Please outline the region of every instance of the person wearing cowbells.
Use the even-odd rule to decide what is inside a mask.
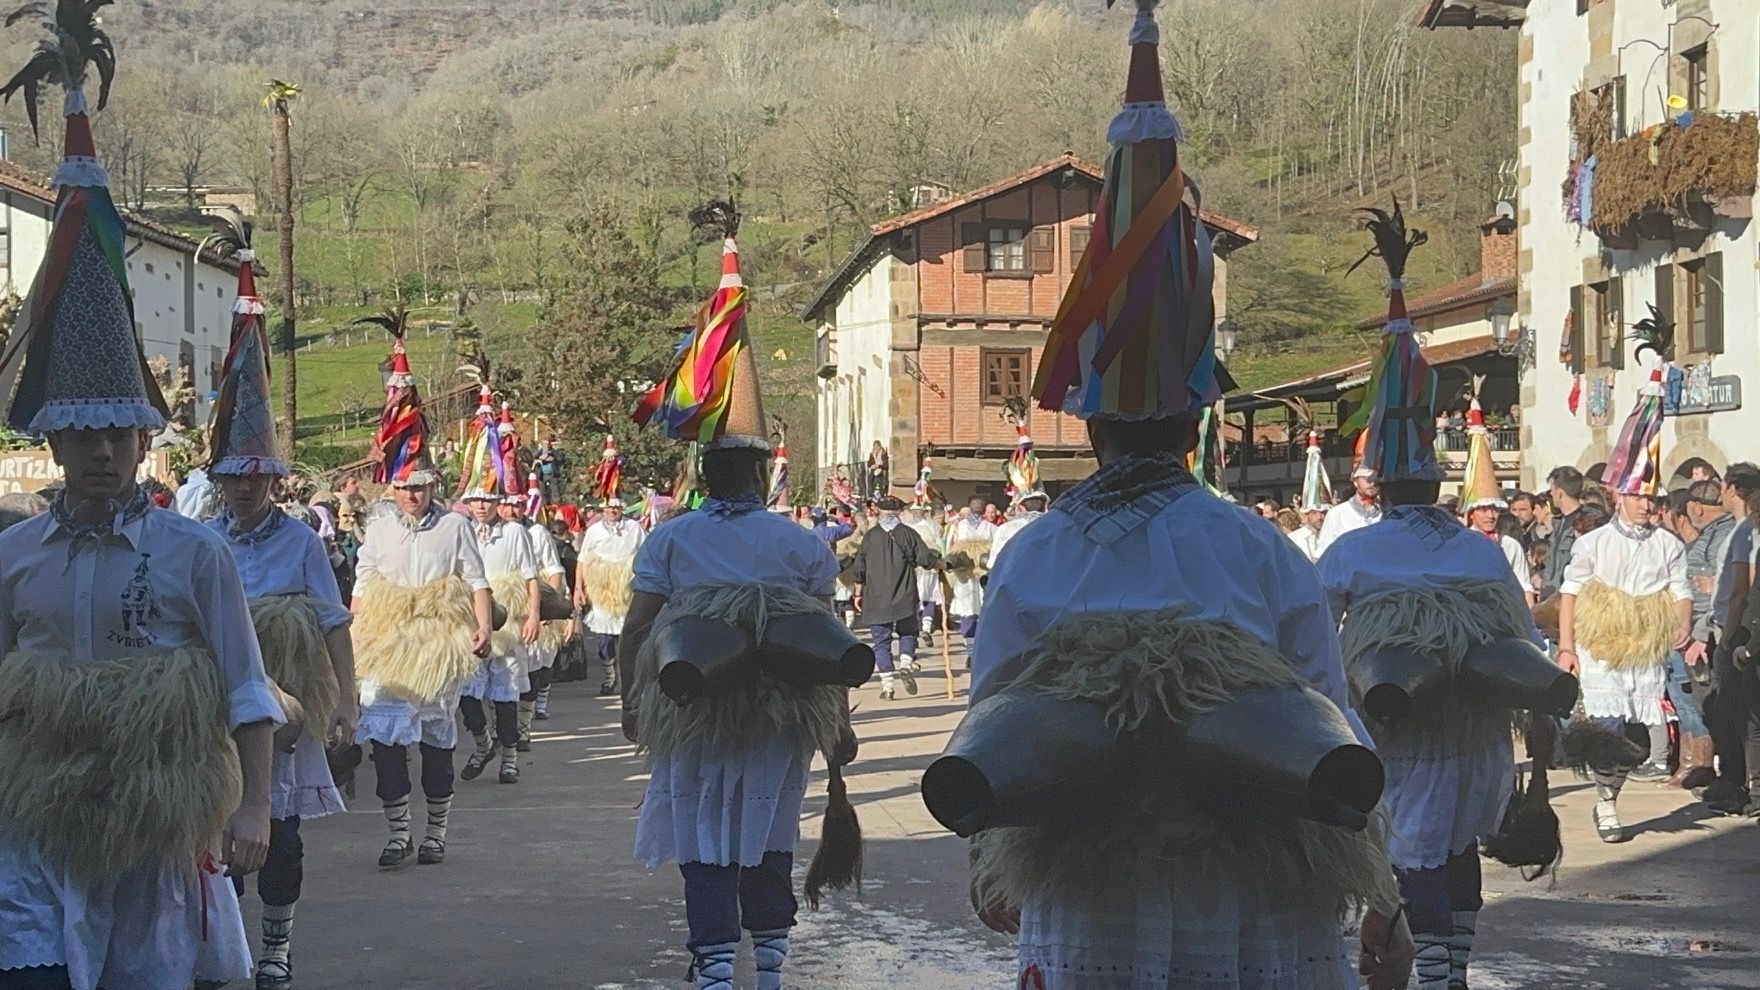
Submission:
[[[624,625],[632,594],[633,562],[647,536],[647,530],[624,515],[625,504],[615,491],[604,500],[603,514],[585,531],[577,563],[576,595],[579,606],[586,610],[586,628],[596,644],[596,653],[604,667],[604,678],[598,690],[600,697],[618,693],[619,681],[617,669],[618,641]]]
[[[1639,750],[1649,750],[1647,727],[1666,725],[1663,707],[1669,654],[1690,644],[1692,629],[1692,590],[1687,578],[1684,545],[1671,533],[1653,524],[1652,501],[1661,489],[1661,440],[1664,361],[1673,328],[1654,316],[1635,325],[1635,362],[1642,374],[1637,403],[1628,418],[1602,479],[1618,498],[1613,517],[1607,524],[1578,536],[1560,585],[1558,663],[1582,680],[1584,715],[1603,728],[1629,735]],[[1589,767],[1598,794],[1592,821],[1601,840],[1614,844],[1628,838],[1618,814],[1617,800],[1627,776],[1642,758],[1629,763],[1602,762]]]
[[[1383,509],[1379,523],[1342,533],[1316,563],[1340,630],[1343,660],[1387,773],[1384,801],[1391,817],[1390,850],[1416,946],[1416,985],[1423,990],[1464,987],[1482,899],[1479,843],[1497,832],[1514,786],[1513,706],[1457,673],[1470,648],[1511,638],[1541,645],[1524,593],[1501,548],[1436,505],[1443,473],[1435,455],[1435,376],[1419,351],[1412,322],[1404,317],[1402,280],[1409,251],[1426,240],[1421,231],[1408,230],[1397,200],[1392,211],[1368,210],[1375,246],[1364,258],[1379,256],[1389,270],[1392,306],[1370,387],[1372,404],[1365,412],[1364,460],[1380,480]],[[1412,710],[1385,710],[1376,706],[1379,677],[1395,678],[1376,667],[1390,647],[1438,657],[1436,694],[1411,698]],[[1553,672],[1537,649],[1532,661]]]
[[[427,423],[403,343],[402,314],[386,317],[394,342],[385,408],[374,444],[376,482],[390,486],[391,511],[378,512],[366,527],[358,556],[352,604],[361,711],[357,742],[372,747],[376,789],[391,834],[377,862],[384,870],[402,865],[414,851],[420,865],[444,862],[453,789],[453,759],[457,741],[457,701],[461,686],[473,676],[491,649],[493,600],[471,523],[434,502],[434,490],[441,480],[427,455]],[[417,744],[428,819],[419,849],[411,841],[409,745]]]
[[[499,516],[500,493],[479,488],[466,492],[463,498],[470,512],[474,536],[495,601],[509,612],[504,624],[492,637],[490,653],[462,689],[459,707],[465,726],[477,745],[458,776],[467,781],[478,778],[499,753],[498,780],[503,784],[519,783],[519,700],[530,687],[525,668],[527,651],[541,633],[539,573],[528,533],[521,525],[505,523]],[[489,719],[489,707],[493,708],[493,727]]]
[[[1138,0],[1124,108],[1109,129],[1110,153],[1090,252],[1078,268],[1034,378],[1039,407],[1083,418],[1100,466],[1012,539],[990,573],[974,646],[972,708],[960,732],[978,731],[989,702],[1008,696],[1038,704],[1074,704],[1108,732],[1171,733],[1220,706],[1263,690],[1301,697],[1304,713],[1243,734],[1322,733],[1372,765],[1364,731],[1352,719],[1333,623],[1315,571],[1285,536],[1205,489],[1186,468],[1203,412],[1234,385],[1214,352],[1213,252],[1200,217],[1199,191],[1177,164],[1178,127],[1163,98],[1152,0]],[[1018,969],[1009,985],[1057,990],[1142,990],[1149,987],[1354,988],[1359,966],[1377,989],[1404,985],[1411,954],[1391,868],[1372,814],[1378,780],[1359,780],[1369,793],[1358,826],[1260,819],[1198,805],[1201,790],[1177,786],[1172,746],[1141,745],[1112,783],[1078,799],[1031,801],[1032,813],[1055,817],[1066,804],[1087,809],[1079,821],[974,826],[972,905],[990,928],[1018,936]],[[1057,736],[1073,723],[1046,716],[991,741],[1025,775],[1062,750]],[[1360,951],[1346,945],[1347,914],[1367,908]],[[1068,766],[1066,781],[1093,781],[1102,774]]]
[[[732,204],[718,202],[692,214],[694,226],[718,228],[724,239],[721,284],[684,341],[668,376],[638,406],[634,419],[703,446],[700,480],[708,495],[702,506],[656,526],[634,558],[634,593],[619,644],[625,734],[645,752],[651,774],[637,822],[635,857],[650,868],[676,861],[684,880],[691,971],[696,990],[731,990],[741,930],[751,933],[758,990],[779,990],[797,908],[790,874],[812,754],[821,750],[828,758],[833,796],[820,853],[808,872],[807,896],[816,899],[832,857],[842,862],[828,884],[834,887],[859,875],[859,836],[838,768],[855,758],[846,686],[796,687],[764,676],[683,706],[661,690],[655,643],[675,620],[700,616],[726,619],[762,635],[763,623],[791,614],[829,614],[838,564],[822,538],[767,509],[769,448],[756,362],[744,328],[745,287],[740,275]],[[830,841],[833,816],[848,824],[841,845]]]
[[[548,720],[548,701],[554,665],[564,644],[572,638],[574,619],[542,621],[538,640],[530,645],[525,652],[529,688],[520,696],[518,714],[519,752],[531,750],[531,733],[534,720]],[[561,561],[556,539],[540,520],[541,513],[533,509],[542,505],[542,489],[536,473],[529,475],[526,496],[504,495],[498,511],[504,524],[522,526],[528,535],[541,584],[566,603],[569,599],[565,568]]]
[[[332,739],[352,743],[358,720],[349,611],[344,605],[323,541],[311,527],[292,519],[271,501],[273,486],[290,472],[277,447],[270,398],[262,301],[256,296],[250,224],[237,217],[221,221],[221,232],[207,243],[240,265],[232,337],[209,439],[212,459],[206,470],[219,486],[224,508],[208,525],[223,538],[240,571],[267,671],[284,697],[289,720],[275,738],[269,853],[256,885],[262,901],[262,951],[256,970],[257,990],[276,990],[292,985],[291,935],[303,877],[302,822],[347,810],[332,778],[326,751]],[[242,895],[243,877],[234,877]]]
[[[0,533],[0,828],[0,987],[34,990],[172,990],[251,977],[252,961],[236,893],[223,871],[241,877],[263,866],[271,837],[271,736],[285,716],[264,669],[239,573],[221,538],[201,523],[154,505],[137,478],[153,434],[166,426],[167,414],[138,339],[123,255],[126,233],[97,154],[83,85],[91,68],[110,81],[114,51],[87,4],[64,4],[23,76],[34,122],[39,87],[65,87],[64,161],[56,173],[57,203],[44,260],[0,360],[0,388],[12,430],[46,437],[66,482],[47,511]]]

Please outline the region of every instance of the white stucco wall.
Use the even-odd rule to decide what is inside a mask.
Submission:
[[[828,477],[835,465],[864,463],[875,440],[885,445],[890,441],[891,397],[888,374],[891,351],[893,289],[891,277],[892,255],[883,250],[838,300],[832,317],[837,353],[837,375],[821,384],[818,463],[822,477]]]
[[[1586,467],[1603,461],[1635,399],[1638,373],[1630,367],[1615,374],[1610,422],[1600,429],[1589,426],[1586,395],[1573,416],[1566,401],[1574,382],[1570,369],[1557,359],[1573,287],[1584,283],[1584,264],[1603,249],[1596,235],[1567,221],[1561,190],[1571,160],[1570,101],[1584,85],[1592,54],[1588,19],[1571,2],[1530,3],[1522,33],[1535,54],[1519,68],[1524,95],[1520,121],[1527,139],[1518,152],[1522,172],[1520,245],[1533,267],[1521,278],[1520,319],[1537,333],[1537,366],[1524,378],[1525,485],[1532,486],[1555,465]],[[1741,375],[1745,389],[1760,389],[1760,333],[1756,333],[1756,221],[1722,220],[1699,252],[1675,252],[1670,242],[1644,242],[1634,251],[1611,251],[1610,268],[1624,277],[1623,311],[1628,324],[1640,318],[1655,299],[1655,266],[1719,251],[1724,254],[1724,353],[1711,361],[1714,375]],[[1675,18],[1696,12],[1695,4],[1618,1],[1613,4],[1613,50],[1630,45],[1614,59],[1627,81],[1627,133],[1635,133],[1661,120],[1669,83],[1668,66],[1652,43],[1667,45]],[[1711,43],[1717,55],[1713,69],[1718,81],[1713,110],[1733,112],[1760,110],[1760,5],[1750,0],[1710,0],[1710,18],[1719,25]],[[1732,460],[1760,458],[1760,392],[1752,392],[1739,410],[1668,419],[1663,432],[1665,474],[1687,456],[1704,456],[1721,466]]]

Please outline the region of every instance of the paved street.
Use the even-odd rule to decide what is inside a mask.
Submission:
[[[301,990],[477,990],[481,988],[677,988],[686,986],[681,884],[675,869],[648,872],[630,859],[635,808],[643,787],[642,768],[618,732],[615,702],[592,698],[592,684],[559,684],[518,786],[501,786],[491,775],[458,786],[446,864],[381,873],[374,865],[385,834],[368,767],[363,767],[352,814],[310,823],[306,831],[306,892],[298,914],[295,961]],[[1588,787],[1568,780],[1555,803],[1566,826],[1566,861],[1556,883],[1523,884],[1513,872],[1487,864],[1488,909],[1481,921],[1474,990],[1517,988],[1760,988],[1760,830],[1751,823],[1706,818],[1681,793],[1634,785],[1621,804],[1637,838],[1619,847],[1602,846],[1588,827]],[[964,702],[948,702],[940,679],[924,679],[922,695],[887,705],[872,685],[858,693],[862,756],[848,777],[868,841],[864,897],[841,897],[815,913],[804,908],[787,974],[792,988],[971,990],[1010,987],[1010,946],[978,925],[966,907],[964,843],[935,826],[916,793],[921,770],[940,749]],[[805,834],[816,840],[823,784],[810,791]],[[254,931],[255,894],[245,905]]]

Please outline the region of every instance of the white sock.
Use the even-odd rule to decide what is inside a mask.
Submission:
[[[388,802],[383,805],[384,813],[390,829],[390,843],[406,847],[410,844],[411,818],[409,799],[406,797],[394,802]]]
[[[1450,957],[1450,986],[1462,990],[1467,986],[1466,974],[1476,933],[1476,911],[1457,911],[1452,914],[1454,932],[1449,941]]]
[[[789,950],[789,929],[760,932],[751,932],[756,978],[755,990],[782,990],[781,971]]]
[[[1450,947],[1445,937],[1429,933],[1414,933],[1414,939],[1416,947],[1415,962],[1416,981],[1414,985],[1418,990],[1447,990],[1450,970]]]
[[[285,906],[264,905],[261,922],[263,954],[259,961],[259,972],[267,970],[269,976],[285,979],[291,976],[290,955],[290,943],[295,905],[290,904]]]

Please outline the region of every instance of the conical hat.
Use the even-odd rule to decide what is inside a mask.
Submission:
[[[1326,469],[1318,431],[1310,429],[1307,440],[1305,469],[1301,499],[1303,508],[1307,510],[1324,509],[1333,503],[1331,482]]]
[[[1467,510],[1484,507],[1507,508],[1507,502],[1502,498],[1501,487],[1495,475],[1490,437],[1486,427],[1478,392],[1484,376],[1474,376],[1467,418],[1468,454],[1463,483],[1463,501]]]
[[[426,448],[429,427],[419,392],[408,359],[404,341],[407,325],[407,312],[400,306],[386,311],[383,315],[364,318],[356,322],[380,326],[392,336],[393,348],[386,383],[386,398],[379,429],[373,441],[372,452],[375,462],[374,478],[376,482],[404,488],[423,487],[436,483],[438,476]]]
[[[1073,274],[1035,375],[1034,394],[1042,408],[1088,418],[1150,419],[1201,413],[1235,385],[1215,355],[1214,251],[1201,215],[1201,194],[1181,168],[1178,151],[1182,130],[1165,103],[1158,53],[1159,31],[1151,12],[1157,0],[1137,0],[1138,14],[1130,34],[1131,53],[1124,105],[1108,129],[1109,154],[1090,247]]]
[[[1383,481],[1438,481],[1444,476],[1435,454],[1435,403],[1436,375],[1423,357],[1403,298],[1403,276],[1410,251],[1428,240],[1422,231],[1407,229],[1401,205],[1396,197],[1391,212],[1369,207],[1359,211],[1367,217],[1363,225],[1373,235],[1374,245],[1352,266],[1351,271],[1373,256],[1382,260],[1388,272],[1389,312],[1366,391],[1367,400],[1343,427],[1344,431],[1362,430],[1359,440],[1363,467],[1373,471]]]
[[[18,379],[8,418],[14,429],[45,434],[67,429],[138,428],[163,429],[169,410],[149,371],[136,328],[124,257],[125,225],[110,196],[107,174],[97,159],[85,99],[77,87],[67,94],[63,163],[56,173],[57,201],[47,251],[0,365]]]
[[[254,254],[247,246],[233,255],[239,266],[237,296],[233,308],[232,338],[210,432],[211,474],[251,475],[258,474],[288,475],[289,470],[278,451],[267,363],[268,342],[263,322],[264,306],[256,291],[254,280]]]

